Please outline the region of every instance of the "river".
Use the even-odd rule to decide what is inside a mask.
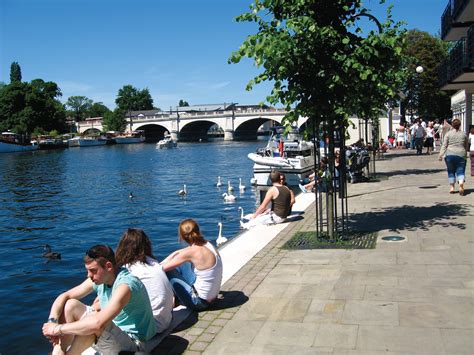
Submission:
[[[177,226],[184,217],[197,219],[205,236],[214,242],[218,234],[218,222],[223,221],[223,236],[232,237],[239,233],[239,205],[248,213],[254,209],[258,200],[258,193],[249,183],[252,173],[252,163],[246,156],[265,142],[218,142],[180,144],[177,149],[157,150],[153,144],[122,145],[68,149],[59,151],[0,154],[0,266],[3,271],[0,275],[0,316],[0,354],[47,354],[51,347],[41,333],[42,323],[47,319],[52,302],[59,293],[83,281],[86,276],[82,258],[86,250],[91,246],[100,243],[108,244],[115,248],[120,237],[127,227],[143,228],[152,241],[155,255],[161,259],[180,246],[177,239]],[[222,198],[228,179],[235,188],[236,203],[225,203]],[[49,260],[42,257],[44,244],[50,244],[54,252],[61,253],[61,260]],[[175,193],[187,184],[188,195],[182,198]],[[239,176],[247,187],[244,193],[238,192]],[[222,177],[223,187],[216,188],[217,176]]]

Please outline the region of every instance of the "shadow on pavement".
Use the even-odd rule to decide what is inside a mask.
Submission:
[[[442,168],[444,169],[410,169],[398,170],[394,170],[387,172],[377,172],[376,175],[379,176],[386,176],[407,175],[429,175],[446,171],[446,169]]]
[[[426,231],[435,226],[444,227],[454,227],[460,229],[466,229],[466,224],[462,223],[456,222],[456,218],[460,216],[469,216],[470,205],[464,204],[456,204],[442,203],[434,206],[414,206],[406,205],[399,207],[390,207],[382,209],[374,209],[369,212],[349,214],[349,226],[355,230],[372,231],[377,231],[385,229],[396,231],[400,229],[413,230],[420,229]]]
[[[169,335],[160,343],[158,347],[153,350],[152,355],[159,354],[180,354],[184,353],[187,348],[189,344],[189,341],[181,337],[174,335]]]
[[[209,307],[209,311],[220,310],[239,306],[247,302],[250,299],[243,292],[239,291],[220,291],[220,295],[218,299]]]

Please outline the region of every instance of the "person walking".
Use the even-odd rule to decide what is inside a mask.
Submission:
[[[471,125],[470,128],[469,138],[470,148],[469,150],[470,154],[471,171],[469,175],[474,176],[474,125]]]
[[[425,135],[426,137],[426,133],[425,129],[422,124],[421,119],[419,119],[416,125],[415,130],[415,145],[417,152],[416,151],[417,156],[422,154],[423,142]]]
[[[460,130],[461,122],[458,118],[452,121],[452,129],[447,132],[443,139],[443,143],[440,150],[439,157],[440,162],[444,158],[447,167],[448,179],[450,186],[450,193],[455,193],[455,187],[456,177],[459,184],[459,195],[464,195],[465,170],[466,162],[466,155],[468,148],[468,139],[465,133]]]
[[[430,155],[433,148],[434,140],[434,131],[433,122],[429,122],[429,123],[426,129],[426,138],[424,144],[424,145],[427,149],[425,154]]]

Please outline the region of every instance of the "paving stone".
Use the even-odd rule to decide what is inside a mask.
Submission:
[[[462,303],[423,303],[399,302],[400,322],[401,326],[434,328],[453,328],[474,329],[474,304],[466,302]]]
[[[306,323],[310,322],[319,323],[341,323],[342,316],[345,304],[345,301],[339,300],[312,300],[309,308],[303,320]],[[314,346],[333,346],[331,345],[325,345],[317,344]]]
[[[313,346],[320,347],[327,347],[347,349],[355,349],[357,340],[358,330],[358,325],[325,324],[320,326],[315,339]]]
[[[474,354],[474,330],[470,329],[469,330],[463,329],[441,329],[441,334],[443,341],[445,350],[447,354]]]
[[[281,321],[276,322],[274,321],[266,321],[253,340],[253,344],[266,344],[290,346],[297,346],[310,347],[313,343],[316,335],[319,328],[319,324],[309,323],[301,323]]]
[[[342,322],[346,324],[375,325],[399,325],[398,309],[398,305],[396,302],[388,301],[366,301],[348,300],[346,304],[343,315]]]
[[[357,350],[363,351],[374,351],[385,352],[385,351],[420,354],[436,354],[445,353],[440,331],[439,329],[433,328],[392,327],[380,326],[371,326],[361,325],[359,328],[357,344]]]

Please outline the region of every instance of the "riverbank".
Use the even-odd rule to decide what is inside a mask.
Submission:
[[[473,353],[474,305],[473,237],[474,191],[472,183],[468,178],[466,196],[449,195],[444,163],[438,162],[436,155],[416,156],[410,151],[389,151],[385,160],[377,161],[377,173],[382,177],[379,182],[349,185],[349,217],[351,225],[360,229],[377,231],[380,236],[375,250],[321,250],[287,251],[279,248],[296,232],[314,230],[314,207],[307,207],[301,220],[290,223],[240,269],[223,285],[222,296],[213,309],[190,318],[178,330],[163,341],[153,353],[235,353],[328,353],[332,354],[403,353]],[[406,239],[401,242],[384,242],[379,239],[388,235],[403,235]]]

